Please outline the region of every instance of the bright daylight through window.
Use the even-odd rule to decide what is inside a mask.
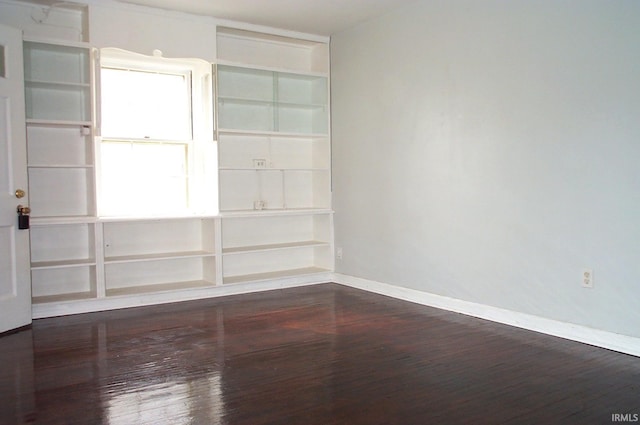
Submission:
[[[100,216],[135,217],[205,215],[217,214],[217,162],[213,131],[211,65],[203,61],[171,59],[144,56],[115,49],[102,49],[100,61],[100,135],[99,212]]]

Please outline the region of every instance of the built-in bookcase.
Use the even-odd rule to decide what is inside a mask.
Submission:
[[[328,44],[326,40],[302,39],[222,27],[217,30],[218,61],[215,65],[215,136],[218,148],[219,215],[202,217],[103,218],[97,216],[95,110],[93,97],[96,82],[92,47],[86,42],[31,39],[24,42],[29,184],[29,205],[32,210],[31,247],[34,318],[78,312],[198,298],[214,295],[223,288],[248,288],[271,281],[314,282],[333,270],[333,213],[331,209],[331,182]]]
[[[216,218],[184,218],[182,219],[165,219],[103,222],[103,231],[105,282],[105,296],[125,295],[213,286],[216,286]]]
[[[230,284],[320,273],[333,270],[329,114],[328,47],[323,41],[299,40],[219,27],[217,36],[219,63],[217,67],[217,101],[218,119],[220,206],[222,221],[223,284]]]
[[[91,120],[91,104],[90,51],[87,45],[64,45],[33,41],[24,41],[24,48],[25,92],[26,98],[26,115],[28,120],[83,123]]]
[[[87,43],[67,43],[36,40],[26,40],[23,45],[24,59],[29,189],[29,205],[31,209],[31,268],[33,303],[37,304],[90,299],[97,295],[97,272],[95,212],[95,182],[91,108],[92,102],[91,51]]]
[[[275,215],[240,217],[223,217],[222,247],[224,270],[224,284],[268,279],[276,277],[294,276],[328,271],[332,269],[332,215],[328,213]]]
[[[66,223],[64,224],[33,225],[30,232],[31,243],[32,294],[34,303],[48,303],[71,300],[83,300],[95,297],[97,293],[95,242],[95,223]]]
[[[95,217],[95,183],[91,107],[91,50],[85,43],[69,45],[37,41],[24,41],[26,111],[27,121],[28,165],[31,210],[34,218],[56,218],[63,222],[67,219]]]
[[[323,76],[287,73],[231,66],[218,65],[218,125],[223,130],[243,130],[263,132],[276,132],[288,134],[315,135],[328,135],[328,95],[327,78]]]

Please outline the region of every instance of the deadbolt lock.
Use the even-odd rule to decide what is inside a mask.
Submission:
[[[16,198],[20,199],[24,197],[26,194],[26,192],[25,191],[21,189],[17,189],[15,192],[15,194]]]
[[[20,205],[17,206],[18,220],[18,228],[22,230],[25,230],[30,228],[30,209],[31,208]]]

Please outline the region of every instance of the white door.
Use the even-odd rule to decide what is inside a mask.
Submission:
[[[25,115],[22,34],[20,30],[0,25],[0,333],[31,323],[31,292],[29,248],[29,230],[18,230],[17,205],[28,206],[28,195],[18,199],[18,190],[27,191]]]

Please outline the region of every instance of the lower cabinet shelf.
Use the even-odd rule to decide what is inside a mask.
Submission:
[[[80,292],[76,293],[69,293],[52,295],[42,296],[36,296],[32,297],[32,303],[37,304],[58,303],[68,301],[84,301],[93,299],[97,298],[95,292]]]
[[[54,302],[49,300],[89,299],[96,296],[96,269],[95,265],[75,265],[67,267],[39,268],[35,268],[31,270],[32,284],[32,295],[34,303],[41,302]]]
[[[243,288],[221,289],[225,285],[259,283],[261,288],[280,284],[277,279],[288,279],[286,283],[297,284],[325,279],[333,269],[332,212],[309,210],[298,212],[202,217],[131,219],[94,219],[87,221],[40,221],[31,229],[32,257],[31,269],[34,318],[199,298],[247,290]]]
[[[115,288],[107,290],[106,297],[126,296],[147,294],[163,292],[171,292],[181,290],[196,289],[203,288],[214,287],[215,283],[211,281],[198,280],[196,281],[174,282],[160,284],[156,284],[140,286]]]
[[[113,294],[155,292],[159,290],[170,290],[161,288],[171,288],[182,289],[186,286],[203,286],[193,282],[216,282],[216,270],[215,257],[189,257],[164,260],[135,261],[105,264],[105,283],[107,297]]]
[[[54,261],[32,262],[31,266],[31,270],[41,270],[63,268],[81,267],[90,266],[95,266],[96,264],[95,259],[87,259],[85,260],[74,260]]]
[[[324,246],[328,246],[328,242],[316,241],[303,241],[299,242],[294,242],[286,243],[272,244],[249,246],[235,247],[223,248],[223,254],[239,254],[253,252],[267,251],[276,250],[291,249],[307,247]]]
[[[160,260],[168,260],[180,258],[191,258],[212,257],[216,256],[214,252],[200,251],[186,251],[188,252],[167,253],[163,253],[140,255],[132,255],[109,257],[105,258],[105,264],[110,264],[132,262],[136,262]]]
[[[230,276],[224,278],[224,284],[231,284],[255,282],[259,281],[308,275],[331,272],[330,270],[317,267],[307,267],[305,268],[293,269],[251,274],[244,275]]]

